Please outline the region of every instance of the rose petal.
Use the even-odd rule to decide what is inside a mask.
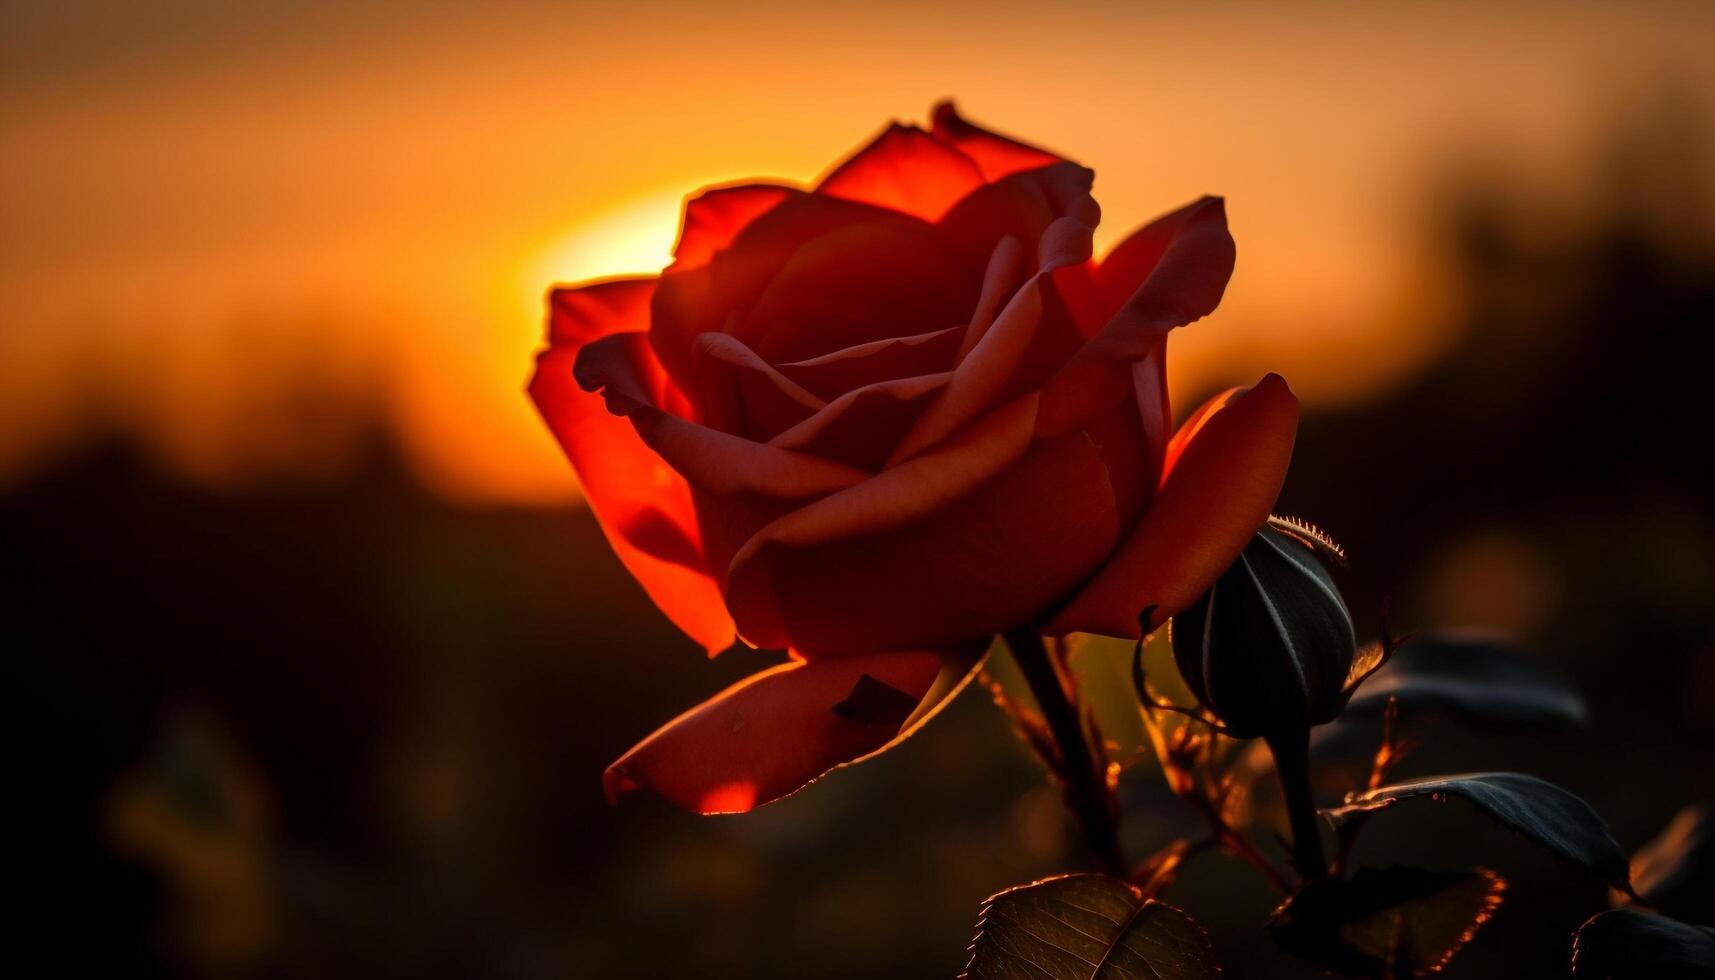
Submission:
[[[783,199],[750,220],[705,261],[693,263],[708,250],[695,247],[684,262],[677,260],[661,274],[652,302],[650,324],[651,339],[661,362],[676,380],[695,376],[690,364],[694,338],[701,333],[724,330],[732,313],[750,308],[767,285],[800,247],[821,235],[850,224],[883,220],[909,220],[894,212],[836,198],[790,189],[782,189]]]
[[[616,332],[647,329],[650,303],[658,277],[649,277],[610,279],[551,289],[549,296],[548,343],[557,346],[576,346]]]
[[[1236,389],[1215,398],[1194,417],[1186,437],[1168,450],[1170,466],[1155,500],[1115,554],[1071,602],[1054,617],[1044,632],[1053,636],[1077,631],[1132,638],[1139,636],[1139,613],[1153,606],[1152,625],[1157,625],[1192,603],[1233,562],[1272,508],[1288,469],[1298,416],[1298,402],[1279,375],[1269,374],[1251,389]]]
[[[942,235],[970,261],[987,261],[995,243],[1009,236],[1027,243],[1039,242],[1050,225],[1060,218],[1069,217],[1092,229],[1100,225],[1101,211],[1091,193],[1095,172],[1072,163],[1058,163],[1050,167],[1015,174],[977,190],[958,203],[936,225]]]
[[[624,332],[594,342],[580,349],[574,371],[578,382],[586,391],[602,390],[611,413],[627,416],[643,441],[691,484],[717,494],[754,493],[776,498],[795,498],[819,495],[852,486],[868,478],[863,471],[708,428],[661,410],[647,378],[648,367],[656,362],[645,334]]]
[[[806,419],[825,406],[825,402],[779,372],[732,335],[711,332],[699,335],[693,347],[702,357],[703,371],[699,373],[696,403],[701,412],[699,417],[718,429],[763,442]]]
[[[1172,470],[1205,425],[1247,389],[1234,388],[1221,393],[1207,400],[1185,420],[1164,448],[1161,471],[1163,480]],[[1155,360],[1166,359],[1162,356]]]
[[[847,392],[820,411],[770,440],[771,444],[872,471],[879,471],[893,448],[922,413],[924,405],[946,384],[952,372],[883,381]]]
[[[1222,236],[1227,237],[1223,199],[1207,196],[1160,217],[1135,231],[1106,255],[1094,269],[1094,278],[1110,307],[1108,316],[1118,311],[1148,280],[1171,248],[1188,232],[1208,234],[1213,247],[1220,250]],[[1202,286],[1208,296],[1186,300],[1188,306],[1211,309],[1218,301],[1230,272],[1222,274],[1219,262],[1208,266],[1209,272]]]
[[[708,491],[692,484],[691,495],[701,535],[706,565],[724,594],[727,587],[727,577],[733,557],[757,532],[803,504],[801,499],[782,498],[753,493],[720,493]]]
[[[788,795],[835,768],[865,759],[909,737],[960,689],[976,669],[982,647],[974,643],[942,654],[923,652],[873,653],[813,663],[795,661],[756,674],[667,723],[611,765],[603,776],[604,787],[610,801],[634,789],[650,789],[683,808],[707,814],[741,812]]]
[[[767,533],[775,543],[806,544],[852,534],[897,527],[931,513],[965,495],[1020,458],[1028,448],[1038,398],[1030,394],[993,413],[935,451],[798,510]]]
[[[604,334],[636,326],[645,318],[652,279],[556,290],[550,299],[550,348],[540,355],[528,392],[577,473],[587,502],[616,555],[673,623],[713,654],[732,645],[735,629],[715,582],[707,572],[688,484],[645,445],[631,425],[606,411],[601,400],[577,388],[572,372],[579,344]]]
[[[1169,430],[1172,416],[1165,369],[1166,359],[1166,340],[1160,349],[1132,365],[1133,388],[1144,440],[1146,465],[1152,485],[1158,485],[1167,468],[1166,457],[1169,445]]]
[[[715,253],[727,248],[740,233],[754,221],[790,197],[804,193],[794,188],[767,184],[741,184],[729,186],[706,188],[687,201],[679,238],[673,252],[675,263],[682,270],[706,265]]]
[[[939,373],[950,369],[966,327],[955,326],[925,333],[867,342],[818,357],[776,365],[781,373],[819,396],[830,400],[867,385],[887,380]]]
[[[761,646],[788,645],[811,659],[879,648],[917,648],[1000,632],[1028,621],[1075,587],[1108,555],[1148,494],[1140,479],[1142,454],[1135,411],[1114,412],[1101,426],[1052,441],[1030,441],[1035,398],[1027,395],[945,443],[858,486],[795,510],[759,531],[733,559],[725,595],[743,637]]]
[[[1090,255],[1092,229],[1068,215],[1058,219],[1045,230],[1039,245],[1038,273],[1015,292],[997,318],[956,368],[944,391],[905,436],[889,458],[889,467],[932,446],[982,414],[1009,392],[1034,386],[1015,384],[1020,369],[1044,373],[1077,351],[1082,338],[1068,318],[1045,316],[1052,302],[1050,277],[1056,268],[1085,261]],[[1050,329],[1056,322],[1066,328],[1057,332]]]
[[[792,646],[775,601],[773,562],[769,561],[770,551],[780,548],[806,548],[824,542],[857,537],[873,531],[889,531],[930,515],[964,497],[1026,453],[1034,425],[1035,397],[1019,400],[940,448],[851,488],[787,514],[756,533],[733,558],[726,585],[727,602],[748,641],[757,646],[779,648]]]
[[[1043,149],[991,132],[967,121],[960,116],[952,100],[938,103],[933,110],[933,133],[938,139],[951,144],[976,163],[987,180],[995,181],[1014,173],[1062,162],[1060,157]]]
[[[985,183],[983,174],[969,157],[920,129],[895,123],[823,179],[817,189],[819,193],[891,209],[928,221],[938,220],[952,205]]]
[[[771,363],[803,360],[863,343],[918,334],[965,322],[979,294],[981,268],[966,266],[931,225],[897,215],[881,220],[847,225],[808,242],[783,265],[743,318],[729,329]]]
[[[977,305],[970,322],[966,327],[953,363],[962,363],[986,334],[1027,275],[1025,249],[1020,240],[1007,234],[999,240],[991,253],[985,273]]]
[[[1060,433],[1108,410],[1131,392],[1130,365],[1152,354],[1169,331],[1205,316],[1217,306],[1233,268],[1234,244],[1227,230],[1222,200],[1210,196],[1151,223],[1117,252],[1128,276],[1148,265],[1147,276],[1089,343],[1061,368],[1044,391],[1041,431],[1045,436]],[[1107,290],[1126,280],[1117,272],[1105,279],[1098,275]],[[1160,251],[1158,261],[1145,262],[1157,247]]]

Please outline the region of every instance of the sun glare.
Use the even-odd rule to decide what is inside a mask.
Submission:
[[[408,380],[406,437],[416,455],[422,477],[441,493],[466,501],[526,500],[553,504],[577,498],[571,473],[521,391],[534,352],[544,344],[547,291],[551,286],[617,276],[656,274],[670,262],[683,200],[682,189],[643,193],[606,208],[593,208],[591,216],[533,249],[519,249],[520,256],[496,282],[485,310],[472,310],[476,321],[491,324],[484,344],[423,351]],[[480,398],[447,399],[448,378],[470,378],[452,385],[461,391],[482,393]]]
[[[542,249],[522,271],[520,289],[527,294],[532,315],[540,315],[543,287],[550,283],[560,284],[628,274],[656,274],[671,261],[684,192],[677,189],[640,196],[596,215]]]

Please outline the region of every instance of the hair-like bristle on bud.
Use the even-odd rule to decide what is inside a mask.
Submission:
[[[1269,526],[1296,539],[1325,559],[1333,562],[1343,568],[1348,566],[1346,550],[1324,530],[1315,524],[1297,517],[1281,515],[1270,515],[1268,522]]]

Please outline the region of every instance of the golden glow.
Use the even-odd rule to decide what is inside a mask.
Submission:
[[[571,473],[523,395],[534,351],[541,346],[547,294],[552,285],[623,275],[657,273],[670,262],[684,192],[676,189],[644,194],[600,212],[530,252],[498,280],[489,306],[476,308],[477,323],[492,324],[496,336],[470,350],[464,363],[449,363],[444,353],[427,351],[412,360],[401,392],[406,402],[406,434],[423,475],[439,490],[462,498],[554,500],[572,495]],[[449,397],[448,383],[473,384],[477,398]]]
[[[545,283],[566,283],[627,274],[654,274],[669,264],[685,192],[679,188],[637,199],[594,216],[525,264],[519,280],[520,293],[529,296],[535,313],[539,313]]]
[[[1669,71],[1715,92],[1715,66],[1701,50],[1715,16],[1705,4],[1564,8],[1547,20],[1535,4],[1380,9],[1342,4],[1173,10],[1153,5],[906,5],[882,0],[853,8],[593,2],[526,7],[503,19],[475,6],[348,5],[311,17],[250,22],[240,5],[194,36],[45,5],[20,14],[0,39],[0,179],[8,227],[0,247],[0,481],[23,473],[94,428],[133,430],[181,471],[219,482],[325,461],[303,447],[333,444],[338,421],[299,415],[290,370],[388,412],[419,470],[445,493],[502,501],[567,500],[576,483],[520,391],[542,333],[542,298],[550,282],[660,267],[683,196],[706,184],[756,176],[807,182],[894,117],[920,120],[933,100],[954,95],[971,117],[1066,152],[1097,169],[1104,248],[1140,222],[1205,192],[1225,193],[1239,250],[1238,270],[1219,313],[1175,338],[1172,386],[1183,398],[1279,370],[1312,406],[1392,385],[1441,348],[1458,298],[1419,245],[1433,182],[1470,148],[1503,156],[1541,188],[1579,191],[1588,139],[1613,111],[1590,95],[1644,84]],[[257,330],[285,357],[249,357]]]

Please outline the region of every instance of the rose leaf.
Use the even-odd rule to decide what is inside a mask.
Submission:
[[[990,897],[982,907],[968,965],[961,977],[978,980],[1024,977],[1053,980],[1203,980],[1220,976],[1213,949],[1200,926],[1178,909],[1157,901],[1143,899],[1137,888],[1116,878],[1097,874],[1071,874],[1013,888]]]
[[[1582,924],[1573,937],[1572,972],[1575,980],[1707,980],[1715,975],[1715,928],[1697,926],[1634,908],[1622,908],[1599,913]]]
[[[1630,891],[1628,860],[1601,817],[1583,799],[1560,787],[1527,774],[1497,772],[1423,778],[1347,795],[1344,806],[1322,811],[1337,828],[1353,819],[1410,800],[1428,798],[1438,801],[1450,796],[1462,798],[1498,822],[1571,863],[1592,872],[1623,891]]]

